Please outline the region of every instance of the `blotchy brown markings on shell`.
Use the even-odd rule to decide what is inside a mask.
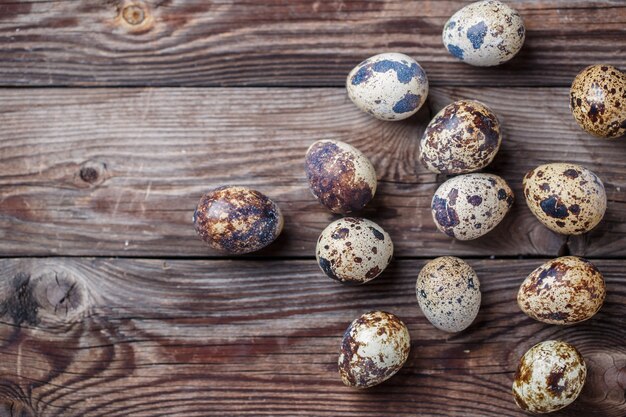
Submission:
[[[343,360],[339,364],[339,371],[343,379],[348,381],[352,386],[356,386],[357,380],[352,372],[351,359],[355,356],[359,357],[358,350],[361,344],[354,339],[351,334],[352,330],[356,325],[356,323],[352,323],[345,332],[341,344],[341,352],[343,355]]]
[[[332,142],[318,142],[313,145],[306,155],[305,169],[312,192],[321,203],[333,212],[345,214],[361,210],[373,197],[373,192],[370,186],[362,179],[357,180],[354,163],[354,156],[340,148]]]
[[[563,277],[567,272],[570,268],[565,264],[557,260],[551,263],[547,269],[543,268],[532,275],[531,284],[524,287],[524,292],[528,293],[533,292],[539,295],[543,288],[542,288],[544,279],[548,278],[552,278],[556,282],[560,282]]]
[[[557,370],[552,369],[546,379],[546,382],[548,391],[552,397],[561,397],[562,393],[567,389],[567,380],[565,380],[563,385],[560,385],[561,380],[564,378],[564,375],[566,368],[562,367]]]

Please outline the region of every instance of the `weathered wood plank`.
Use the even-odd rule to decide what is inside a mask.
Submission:
[[[288,256],[312,256],[318,235],[334,217],[311,197],[303,170],[303,154],[312,141],[333,137],[356,145],[372,159],[381,182],[378,195],[362,215],[379,223],[392,235],[398,256],[434,256],[454,254],[481,256],[556,255],[565,240],[537,223],[522,199],[521,178],[533,166],[550,161],[580,162],[598,173],[606,184],[610,203],[604,222],[588,236],[569,239],[573,253],[595,257],[622,257],[626,255],[626,169],[622,156],[626,151],[626,141],[601,141],[588,136],[576,126],[567,108],[567,89],[500,89],[434,88],[430,98],[431,112],[460,97],[477,98],[492,106],[503,122],[505,139],[501,150],[490,170],[508,180],[519,198],[513,209],[498,228],[477,241],[455,242],[435,229],[430,212],[430,202],[437,185],[446,179],[427,172],[417,161],[418,139],[429,118],[429,108],[407,122],[382,123],[357,110],[340,89],[73,89],[0,90],[0,191],[0,254],[6,256],[59,255],[116,256],[215,256],[195,235],[190,218],[200,195],[209,188],[229,183],[253,186],[275,198],[287,216],[284,235],[261,255]]]
[[[623,319],[626,312],[625,261],[597,261],[597,265],[606,277],[608,294],[604,307],[590,322],[570,327],[549,326],[534,321],[519,311],[514,298],[521,280],[543,260],[469,260],[481,279],[483,305],[476,322],[466,331],[452,336],[430,326],[417,307],[414,292],[415,278],[424,261],[398,261],[372,283],[357,287],[343,286],[323,276],[313,261],[184,261],[170,260],[46,258],[42,259],[0,259],[0,315],[0,404],[0,414],[49,417],[140,416],[274,415],[419,416],[461,415],[470,416],[522,416],[514,404],[510,390],[516,363],[527,348],[540,341],[561,338],[579,347],[589,367],[589,379],[578,402],[556,416],[623,416],[626,412],[626,336]],[[397,313],[408,325],[412,338],[412,351],[405,367],[389,382],[363,393],[342,386],[335,366],[342,334],[351,319],[374,308]]]
[[[469,1],[403,0],[373,1],[365,0],[332,1],[286,0],[262,1],[188,0],[30,1],[1,0],[0,5],[0,85],[96,85],[100,86],[191,85],[342,86],[349,69],[366,57],[383,51],[394,50],[410,54],[422,63],[433,85],[505,85],[510,86],[569,85],[576,73],[589,64],[609,61],[614,65],[626,67],[626,4],[620,0],[509,0],[523,15],[528,31],[525,48],[514,61],[500,68],[480,69],[456,62],[442,46],[441,33],[445,20]]]

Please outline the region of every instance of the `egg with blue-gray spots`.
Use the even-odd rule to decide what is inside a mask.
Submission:
[[[531,170],[524,176],[523,183],[524,193],[527,205],[532,213],[540,222],[553,231],[565,235],[578,235],[588,232],[598,225],[604,216],[607,206],[607,198],[605,188],[599,177],[588,169],[577,164],[567,163],[551,163],[539,166]]]
[[[440,111],[436,115],[427,126],[420,142],[420,161],[429,171],[444,174],[458,174],[474,172],[487,166],[493,161],[500,147],[502,140],[501,127],[498,119],[494,112],[482,103],[474,100],[460,100],[446,106]]]
[[[325,228],[318,238],[316,249],[316,258],[321,269],[329,277],[337,281],[348,284],[361,284],[372,280],[381,274],[391,261],[393,254],[393,244],[388,233],[376,223],[366,219],[355,217],[346,217],[335,221]]]
[[[446,23],[443,30],[443,42],[450,54],[462,61],[475,66],[492,66],[499,65],[512,59],[522,48],[525,38],[525,26],[522,18],[516,10],[501,1],[493,0],[487,0],[469,4],[456,12]]]
[[[481,301],[480,282],[474,270],[463,260],[455,257],[445,256],[430,261],[421,269],[416,284],[416,295],[420,308],[430,323],[438,329],[448,332],[459,332],[470,326],[479,312]]]
[[[273,242],[281,233],[284,222],[283,216],[277,204],[264,194],[258,191],[239,186],[223,186],[214,189],[203,195],[198,204],[193,216],[193,220],[196,231],[201,238],[214,249],[229,254],[243,254],[253,252],[261,249]]]
[[[451,178],[442,184],[436,191],[432,199],[431,208],[433,219],[437,228],[448,236],[461,240],[472,240],[484,235],[497,226],[509,211],[514,201],[514,193],[504,179],[496,175],[480,173],[472,173]]]
[[[422,67],[412,58],[400,53],[391,52],[373,56],[360,63],[349,73],[346,83],[348,96],[359,109],[370,114],[378,119],[390,121],[406,119],[417,112],[422,106],[426,100],[429,88],[426,74]]]

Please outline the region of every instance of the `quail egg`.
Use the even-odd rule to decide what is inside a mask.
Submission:
[[[589,319],[597,313],[603,304],[606,292],[603,276],[591,262],[575,256],[566,256],[549,261],[534,270],[523,282],[518,292],[517,301],[521,310],[529,316],[544,323],[564,325],[573,324]]]
[[[449,236],[461,240],[470,240],[475,239],[487,233],[497,226],[508,212],[514,201],[513,192],[504,179],[496,175],[479,173],[475,173],[453,177],[441,185],[436,191],[433,198],[431,207],[433,218],[438,229]]]
[[[607,138],[616,138],[626,135],[626,73],[611,65],[594,65],[588,67],[576,76],[570,90],[570,108],[576,121],[581,128],[587,132],[598,137]]]
[[[443,29],[443,42],[450,54],[464,62],[476,66],[492,66],[501,64],[513,58],[521,49],[525,39],[525,29],[523,20],[518,12],[503,2],[492,0],[486,0],[469,4],[458,11],[448,20]]]
[[[429,322],[439,329],[448,332],[459,332],[469,327],[478,314],[481,302],[480,282],[474,270],[464,261],[455,257],[445,256],[429,261],[420,271],[416,284],[416,293],[419,306]]]
[[[407,360],[410,349],[410,336],[406,325],[395,315],[381,311],[374,311],[362,315],[351,323],[345,332],[341,344],[341,348],[338,363],[339,373],[344,384],[351,387],[360,388],[368,388],[387,380],[399,371]]]
[[[318,240],[316,250],[316,258],[321,269],[328,277],[344,283],[357,284],[368,282],[381,274],[391,261],[393,253],[393,244],[389,235],[377,224],[367,219],[352,217],[345,217],[330,224],[321,234]]]
[[[427,126],[420,143],[420,160],[429,171],[437,173],[450,174],[470,173],[485,167],[492,162],[498,151],[502,140],[500,124],[496,116],[490,109],[480,102],[471,100],[462,100],[450,104],[443,108],[432,120]]]
[[[372,164],[366,156],[357,149],[345,142],[330,140],[321,140],[312,144],[307,151],[305,159],[305,168],[311,191],[318,200],[332,212],[346,214],[361,210],[374,197],[377,186],[376,172]]]
[[[369,58],[357,65],[348,75],[346,85],[349,97],[357,107],[379,119],[390,121],[406,119],[418,111],[425,101],[428,94],[428,80],[425,72],[415,60],[406,55],[399,53],[383,53]]]
[[[193,220],[196,231],[201,238],[213,248],[219,251],[231,254],[243,254],[257,251],[268,245],[278,237],[282,230],[284,222],[282,213],[276,203],[260,192],[239,186],[224,186],[212,190],[201,197],[193,216]]]
[[[514,378],[513,393],[515,401],[520,408],[531,413],[550,413],[561,409],[569,405],[578,397],[585,383],[587,371],[583,357],[573,345],[560,341],[551,340],[536,344],[523,355]]]
[[[600,222],[604,215],[607,205],[607,199],[604,186],[598,176],[586,168],[575,164],[567,163],[550,163],[538,167],[528,172],[525,176],[523,182],[524,193],[527,205],[536,218],[547,227],[555,232],[567,235],[576,235],[588,232]]]

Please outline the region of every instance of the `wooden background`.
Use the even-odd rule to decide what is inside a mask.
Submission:
[[[509,392],[519,356],[538,341],[557,338],[576,344],[588,363],[589,377],[580,399],[556,416],[626,416],[626,140],[600,141],[577,128],[568,110],[568,86],[580,69],[596,62],[626,67],[626,1],[534,0],[509,1],[524,17],[528,31],[525,47],[513,61],[495,69],[474,68],[454,60],[441,44],[440,33],[447,18],[468,1],[265,0],[41,1],[0,0],[0,416],[318,416],[521,416]],[[519,197],[511,212],[495,230],[476,241],[457,242],[436,231],[428,210],[434,189],[446,178],[429,173],[417,163],[418,139],[433,113],[459,97],[480,99],[493,108],[503,123],[504,143],[489,171],[505,177]],[[303,170],[303,154],[310,143],[326,137],[351,142],[371,158],[379,175],[379,193],[363,213],[392,234],[397,258],[381,277],[361,287],[345,287],[323,276],[314,259],[315,238],[334,217],[310,196]],[[244,258],[219,257],[198,240],[190,222],[193,209],[203,191],[222,184],[251,185],[278,201],[286,216],[286,231],[270,248]],[[601,175],[610,200],[604,222],[588,235],[566,239],[541,226],[526,208],[521,195],[521,178],[529,168],[551,161],[579,162]],[[568,253],[586,256],[604,273],[609,293],[604,308],[591,321],[572,327],[549,326],[531,320],[519,311],[514,299],[522,279],[544,260]],[[392,50],[415,56],[428,73],[432,88],[427,105],[415,116],[404,122],[380,122],[355,109],[342,86],[349,69],[369,55]],[[374,308],[398,313],[412,332],[412,351],[406,366],[388,382],[364,392],[343,387],[335,369],[341,336],[349,321]],[[475,323],[464,333],[450,335],[432,328],[419,310],[413,291],[417,273],[427,260],[442,255],[463,256],[476,270],[483,286],[483,306]]]

